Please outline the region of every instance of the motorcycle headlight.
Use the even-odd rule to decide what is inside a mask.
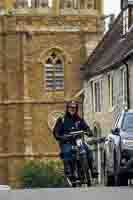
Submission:
[[[76,142],[77,146],[81,146],[82,144],[82,139],[77,139]]]

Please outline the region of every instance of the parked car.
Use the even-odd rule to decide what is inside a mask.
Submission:
[[[133,110],[126,110],[128,111],[124,111],[120,114],[116,120],[112,130],[110,134],[106,137],[104,145],[104,173],[104,184],[107,186],[127,186],[128,184],[128,180],[133,178]]]

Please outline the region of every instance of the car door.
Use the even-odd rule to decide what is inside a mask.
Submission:
[[[106,139],[104,147],[106,156],[106,163],[108,166],[108,172],[109,170],[112,174],[114,171],[114,167],[115,163],[114,163],[115,161],[114,156],[114,152],[116,152],[116,158],[117,156],[119,160],[119,157],[118,152],[119,152],[117,147],[120,145],[118,145],[119,143],[120,137],[111,133],[107,136],[107,139]],[[119,124],[119,122],[121,115],[119,115],[116,120],[114,124],[113,128],[117,128]]]

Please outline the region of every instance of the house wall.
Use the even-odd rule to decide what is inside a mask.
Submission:
[[[87,81],[84,81],[84,87],[85,91],[84,94],[83,111],[85,120],[89,123],[93,131],[95,137],[105,136],[109,134],[113,124],[118,115],[124,108],[128,106],[128,101],[127,97],[125,102],[124,98],[123,79],[122,79],[124,71],[127,69],[125,65],[121,65],[118,69],[107,72],[109,73],[104,73],[98,76],[96,76]],[[95,160],[95,163],[97,167],[99,174],[98,179],[99,183],[102,183],[103,177],[102,179],[103,171],[102,173],[103,166],[102,168],[103,159],[102,144],[96,146],[94,151],[93,152]],[[94,88],[93,84],[97,81],[100,81],[101,85],[101,98],[102,102],[101,107],[101,111],[99,112],[95,112],[95,106],[94,108],[95,101]],[[131,107],[133,107],[133,97],[132,93],[133,93],[132,87],[133,83],[132,77],[133,73],[133,68],[131,63],[129,69],[129,73],[130,85],[129,83],[130,91],[130,99]],[[113,77],[113,83],[111,86],[111,83],[109,77]],[[126,93],[126,98],[127,96],[127,91]]]
[[[121,78],[122,78],[121,74],[121,70],[126,67],[124,66],[126,65],[121,65],[119,69],[114,70],[107,73],[104,73],[99,76],[96,76],[90,79],[89,81],[85,81],[84,84],[85,91],[84,98],[84,102],[83,106],[84,110],[84,116],[86,120],[90,123],[92,128],[94,128],[96,123],[97,124],[99,128],[100,126],[102,136],[103,135],[107,135],[112,127],[113,123],[115,120],[118,114],[123,108],[127,106],[127,101],[124,105],[123,102],[122,85]],[[94,107],[94,94],[92,94],[92,83],[97,80],[102,80],[102,89],[101,87],[102,95],[102,101],[101,112],[95,112]],[[113,78],[114,82],[113,85],[114,85],[113,89],[114,93],[113,98],[115,103],[112,107],[110,100],[111,99],[109,91],[110,91],[109,87],[109,74],[111,74]],[[130,85],[132,84],[130,80]],[[132,73],[132,69],[131,72],[129,73]],[[132,99],[131,100],[133,103]]]
[[[104,81],[103,88],[103,103],[102,112],[97,112],[99,113],[94,112],[94,104],[92,92],[92,85],[90,81],[86,82],[85,96],[84,101],[84,116],[86,120],[91,126],[92,129],[94,129],[96,123],[102,129],[101,131],[103,135],[108,133],[109,129],[108,127],[110,127],[112,120],[111,115],[111,111],[109,111],[109,106],[108,101],[109,103],[108,88],[108,81],[107,76],[103,75],[102,77],[103,83]],[[96,76],[95,78],[97,78]]]

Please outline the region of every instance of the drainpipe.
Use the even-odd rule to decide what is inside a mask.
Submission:
[[[84,120],[84,92],[81,96],[81,100],[82,108],[82,117]]]
[[[127,78],[127,109],[130,109],[130,97],[129,94],[130,96],[129,83],[129,67],[127,62],[125,61],[123,61],[124,65],[126,66]]]

